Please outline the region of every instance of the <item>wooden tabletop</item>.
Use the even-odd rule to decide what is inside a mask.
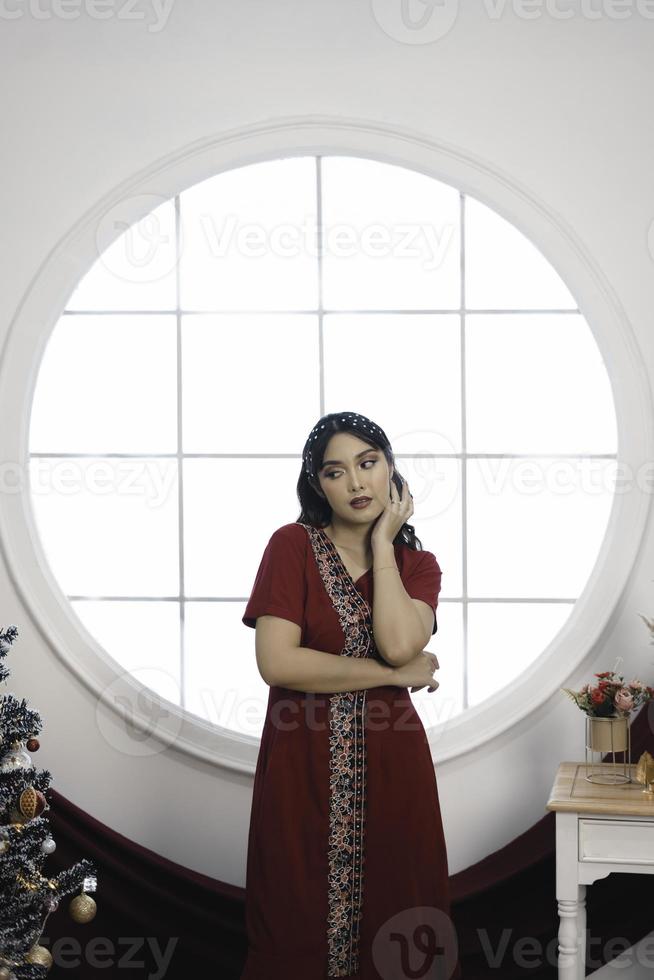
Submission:
[[[610,785],[591,782],[585,779],[586,771],[586,763],[574,762],[562,762],[559,766],[547,805],[547,810],[603,814],[654,816],[654,793],[643,793],[644,785],[634,782]],[[593,771],[600,769],[609,772],[614,768],[611,763],[598,763],[591,767]],[[629,774],[634,779],[637,764],[632,764],[626,767]],[[618,764],[618,771],[624,771],[623,764]]]

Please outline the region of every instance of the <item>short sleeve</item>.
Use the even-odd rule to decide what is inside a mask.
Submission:
[[[436,614],[441,583],[442,572],[435,556],[430,551],[418,551],[413,553],[415,559],[409,569],[408,573],[403,579],[403,584],[408,594],[413,598],[423,600],[431,606],[435,614],[432,635],[436,633],[438,628]]]
[[[305,563],[307,534],[300,524],[288,524],[277,529],[272,535],[263,553],[250,596],[242,620],[245,625],[255,628],[257,616],[268,614],[287,619],[303,627],[306,593]]]

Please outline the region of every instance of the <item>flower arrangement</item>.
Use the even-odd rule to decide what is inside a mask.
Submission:
[[[613,671],[603,671],[593,675],[599,679],[595,684],[585,684],[579,692],[564,687],[560,689],[573,700],[582,711],[593,717],[628,717],[632,711],[654,698],[654,687],[648,686],[636,678],[628,684],[624,684],[624,676]]]

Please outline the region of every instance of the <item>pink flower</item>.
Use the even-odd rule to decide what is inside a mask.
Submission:
[[[615,694],[615,704],[616,708],[622,711],[630,711],[634,705],[634,698],[627,688],[622,688]]]

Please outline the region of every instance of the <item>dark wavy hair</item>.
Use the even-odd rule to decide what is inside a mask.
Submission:
[[[370,420],[357,413],[357,418],[369,426],[367,431],[362,431],[361,426],[353,424],[347,417],[350,413],[339,412],[326,414],[320,418],[312,430],[322,426],[318,435],[311,441],[310,472],[305,467],[311,437],[306,440],[302,455],[302,468],[297,484],[297,494],[301,509],[297,522],[320,528],[324,527],[330,522],[332,509],[324,496],[319,493],[320,487],[317,473],[321,466],[327,444],[334,434],[340,432],[348,432],[382,451],[389,465],[394,467],[393,480],[400,496],[402,492],[402,484],[390,443],[382,429]],[[394,539],[393,544],[403,543],[413,550],[423,550],[422,544],[416,534],[413,526],[405,522],[400,529]]]

